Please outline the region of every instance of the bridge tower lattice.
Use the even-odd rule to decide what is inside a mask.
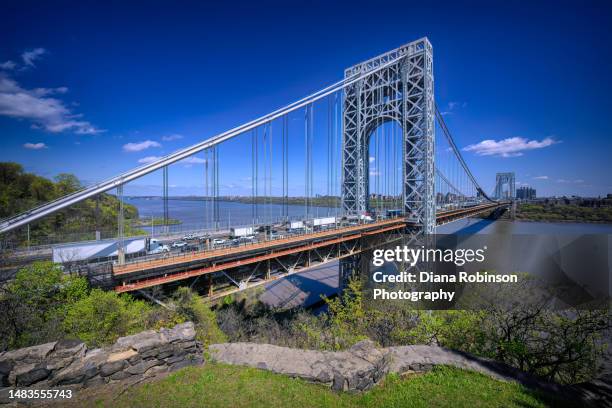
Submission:
[[[436,225],[435,200],[435,169],[434,164],[435,150],[435,116],[433,66],[433,49],[427,38],[423,38],[351,67],[345,70],[345,78],[366,73],[382,65],[396,61],[345,88],[344,97],[343,123],[344,127],[342,156],[343,160],[342,207],[346,214],[359,214],[369,210],[369,139],[375,128],[388,121],[395,121],[402,127],[402,188],[403,208],[408,221],[418,226],[415,233],[434,234]]]

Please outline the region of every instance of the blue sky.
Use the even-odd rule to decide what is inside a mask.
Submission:
[[[160,2],[94,5],[84,2],[3,2],[0,17],[0,161],[18,161],[28,170],[47,177],[71,171],[88,184],[140,165],[138,161],[167,154],[294,101],[341,78],[346,67],[426,35],[434,46],[435,97],[456,140],[484,189],[492,192],[496,171],[515,171],[519,182],[535,187],[540,195],[597,195],[612,193],[612,125],[610,121],[612,80],[612,3],[606,1],[566,2],[433,2],[429,7],[420,2],[235,2],[223,4]],[[250,157],[250,140],[245,139],[222,148],[222,193],[244,194],[250,192],[250,166],[243,157]],[[191,163],[181,163],[170,168],[171,194],[200,194],[203,155]],[[126,190],[133,194],[160,194],[161,173],[137,181]],[[290,173],[292,194],[303,193],[303,175]],[[303,154],[297,150],[289,155],[292,163],[303,163]]]

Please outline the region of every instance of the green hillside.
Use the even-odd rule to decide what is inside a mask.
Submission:
[[[32,245],[81,239],[94,239],[96,229],[102,232],[103,237],[115,236],[117,232],[117,216],[119,208],[119,201],[115,196],[104,193],[93,199],[89,199],[35,222],[30,225],[30,241]],[[58,175],[52,180],[25,171],[20,164],[12,162],[0,162],[0,219],[12,216],[68,194],[79,190],[83,187],[81,183],[74,175],[63,173]],[[126,221],[126,234],[135,234],[139,232],[130,226],[132,222],[138,219],[138,212],[135,206],[125,204],[124,209]],[[5,239],[12,243],[24,244],[27,240],[27,234],[26,227],[7,235]]]

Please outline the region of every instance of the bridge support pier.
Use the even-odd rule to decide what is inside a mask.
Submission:
[[[342,293],[346,289],[351,278],[355,276],[359,273],[359,267],[361,260],[361,255],[354,255],[340,259],[339,264],[339,292]]]

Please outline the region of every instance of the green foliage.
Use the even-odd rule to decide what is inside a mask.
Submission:
[[[327,299],[328,312],[315,316],[300,311],[276,313],[265,308],[238,304],[226,305],[217,311],[219,325],[231,341],[250,341],[270,343],[286,346],[328,350],[346,349],[362,339],[368,338],[385,347],[414,344],[434,344],[497,360],[525,371],[563,383],[575,383],[592,378],[606,345],[605,336],[609,336],[611,326],[610,313],[606,310],[571,310],[563,312],[548,311],[544,304],[532,305],[525,298],[537,299],[529,279],[522,279],[525,285],[514,286],[504,297],[490,288],[484,288],[490,299],[481,294],[475,298],[488,301],[471,310],[423,311],[409,309],[404,303],[380,305],[372,309],[365,305],[359,280],[351,280],[341,296],[333,299]],[[500,302],[502,298],[513,300],[510,308]]]
[[[64,331],[69,338],[76,338],[86,342],[89,346],[100,346],[114,342],[118,337],[136,333],[145,329],[146,316],[152,308],[143,301],[133,299],[128,295],[97,289],[92,289],[88,296],[66,306],[63,327]]]
[[[574,205],[563,205],[550,203],[548,204],[522,204],[517,207],[517,219],[540,221],[557,221],[562,222],[566,221],[581,222],[612,223],[612,207],[608,206],[590,207]]]
[[[3,287],[0,296],[0,314],[6,322],[0,326],[0,348],[14,348],[27,346],[44,342],[61,336],[61,328],[59,322],[58,309],[67,303],[78,301],[87,295],[87,283],[84,278],[65,275],[58,266],[50,262],[36,262],[17,273],[15,279]]]
[[[486,316],[484,312],[480,311],[448,310],[449,311],[419,311],[419,323],[415,327],[413,332],[415,343],[439,344],[452,349],[460,350],[474,354],[485,355],[489,357],[486,346],[489,344],[485,327]]]
[[[328,315],[327,315],[332,336],[332,342],[331,347],[336,350],[349,347],[361,340],[368,338],[365,334],[366,318],[362,302],[361,282],[357,279],[351,279],[348,283],[347,287],[340,297],[332,299],[325,299],[328,306]]]
[[[97,199],[89,199],[46,217],[30,225],[30,244],[46,244],[51,240],[55,242],[60,242],[64,240],[87,239],[93,239],[96,226],[100,230],[104,227],[104,236],[115,236],[117,232],[117,217],[119,206],[119,202],[115,196],[103,193],[99,195]],[[9,162],[0,162],[0,218],[9,217],[84,188],[73,174],[60,174],[55,178],[55,182],[25,171],[20,164]],[[132,225],[132,221],[138,220],[138,211],[133,205],[124,204],[124,212],[126,220],[126,235],[134,235],[143,232]],[[27,236],[24,229],[9,233],[4,239],[20,244],[26,243]]]
[[[171,310],[136,299],[129,295],[98,289],[90,289],[85,278],[67,275],[56,265],[50,262],[37,262],[19,271],[14,280],[0,288],[0,315],[2,319],[0,326],[0,350],[25,347],[66,338],[79,339],[94,347],[112,344],[118,337],[133,334],[146,329],[158,329],[162,327],[171,327],[188,320],[193,321],[196,327],[198,338],[206,344],[226,341],[224,333],[219,329],[214,312],[197,296],[188,288],[179,288],[171,299],[176,310]]]
[[[180,287],[175,292],[172,299],[176,308],[176,312],[188,320],[194,322],[196,329],[198,339],[206,346],[210,344],[225,342],[226,338],[223,332],[219,329],[214,312],[188,287]]]

